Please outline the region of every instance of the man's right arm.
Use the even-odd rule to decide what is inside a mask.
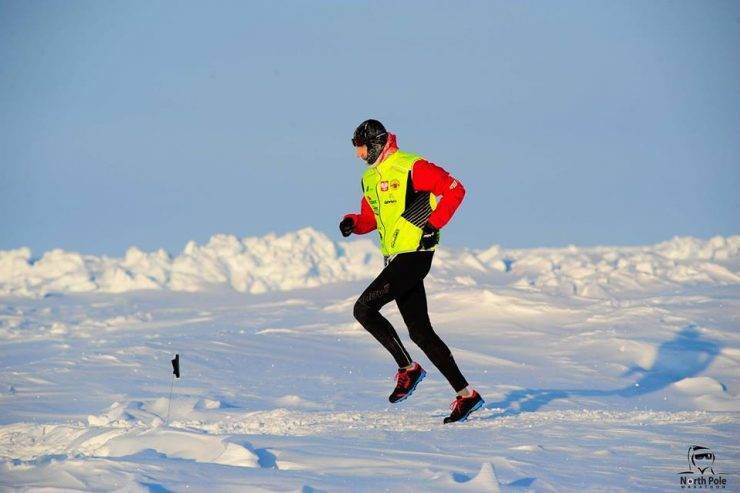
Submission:
[[[374,213],[365,196],[363,196],[361,203],[361,210],[359,214],[347,214],[343,217],[352,219],[354,223],[353,233],[358,234],[364,234],[376,229],[377,225]]]

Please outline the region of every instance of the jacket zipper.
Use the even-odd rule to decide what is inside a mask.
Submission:
[[[383,241],[385,241],[385,237],[386,231],[385,225],[382,220],[381,210],[382,211],[379,193],[378,188],[382,180],[382,176],[379,170],[376,165],[375,170],[378,176],[378,180],[374,187],[375,189],[376,198],[378,206],[378,210],[379,212],[378,217],[380,220],[383,229],[383,233],[381,236]]]

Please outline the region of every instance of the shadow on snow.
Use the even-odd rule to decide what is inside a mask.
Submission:
[[[651,393],[686,378],[696,376],[708,367],[720,351],[720,347],[711,340],[703,339],[698,331],[697,326],[692,324],[681,329],[672,340],[665,342],[659,347],[654,364],[650,369],[635,367],[628,370],[623,376],[638,374],[642,375],[635,383],[622,388],[611,390],[581,389],[522,389],[509,392],[502,401],[486,403],[486,409],[504,409],[504,411],[487,419],[493,419],[503,416],[517,415],[523,412],[534,412],[556,399],[575,397],[598,397],[619,396],[629,398]]]

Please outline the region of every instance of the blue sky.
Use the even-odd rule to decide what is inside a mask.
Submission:
[[[349,140],[355,126],[367,117],[378,118],[397,134],[402,149],[422,154],[459,177],[469,193],[443,238],[447,244],[481,247],[496,243],[509,247],[649,243],[680,235],[740,234],[740,2],[344,2],[164,2],[0,1],[0,250],[29,245],[37,254],[52,248],[119,255],[130,245],[179,251],[190,238],[202,242],[217,232],[246,236],[285,232],[310,225],[339,239],[337,224],[343,214],[359,208],[359,180],[365,164],[355,158]]]

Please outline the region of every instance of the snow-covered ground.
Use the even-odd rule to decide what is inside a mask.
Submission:
[[[382,266],[376,245],[369,239],[335,242],[311,228],[284,235],[240,239],[220,234],[204,245],[190,244],[177,256],[131,248],[123,259],[96,257],[54,250],[34,259],[27,248],[0,253],[0,489],[39,489],[147,491],[664,491],[680,490],[678,473],[687,470],[686,453],[690,444],[711,447],[716,455],[714,470],[728,479],[726,491],[740,491],[740,330],[740,236],[710,239],[678,238],[652,246],[539,249],[440,249],[426,283],[432,323],[451,348],[462,369],[488,403],[465,424],[441,425],[454,392],[410,340],[394,304],[383,310],[429,375],[411,398],[395,406],[387,402],[395,369],[392,358],[351,318],[353,301]],[[171,357],[180,353],[183,375],[175,384],[171,403]]]

